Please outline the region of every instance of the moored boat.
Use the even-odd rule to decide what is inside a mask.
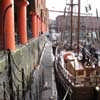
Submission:
[[[67,50],[62,47],[62,49],[59,45],[56,50],[55,65],[55,69],[56,77],[57,87],[59,91],[58,95],[60,95],[59,98],[60,98],[59,100],[63,99],[66,96],[66,99],[63,100],[71,100],[72,97],[72,100],[96,100],[97,97],[96,97],[99,92],[97,91],[99,91],[100,81],[100,75],[98,73],[100,70],[100,68],[95,66],[94,68],[93,61],[91,64],[85,63],[87,64],[83,64],[83,55],[80,60],[79,57],[79,55],[73,50]],[[89,59],[90,60],[89,63],[93,60]],[[86,61],[84,63],[88,61],[86,59]],[[66,94],[67,92],[67,97]]]

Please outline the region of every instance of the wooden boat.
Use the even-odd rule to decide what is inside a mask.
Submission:
[[[68,50],[68,51],[61,49],[59,49],[59,46],[56,50],[56,55],[57,55],[55,59],[55,70],[57,86],[59,92],[58,94],[60,95],[60,99],[59,100],[63,99],[67,91],[69,93],[66,97],[66,99],[64,100],[70,100],[71,97],[72,99],[73,100],[97,100],[93,98],[97,98],[95,97],[96,89],[94,88],[99,88],[100,84],[99,85],[100,81],[100,78],[98,74],[98,78],[96,74],[97,74],[97,69],[91,66],[92,65],[86,65],[84,66],[81,62],[81,60],[80,62],[77,55],[76,57],[76,53],[72,50]],[[99,71],[100,69],[100,68],[98,68]],[[60,88],[60,92],[59,90]]]

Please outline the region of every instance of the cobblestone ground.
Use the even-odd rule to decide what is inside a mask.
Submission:
[[[55,79],[54,73],[53,62],[54,58],[52,49],[52,45],[50,42],[46,44],[43,57],[42,64],[44,67],[44,79],[45,83],[44,81],[44,87],[48,88],[48,89],[42,92],[42,96],[40,100],[57,100],[57,93]]]

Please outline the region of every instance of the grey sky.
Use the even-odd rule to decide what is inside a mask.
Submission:
[[[100,14],[100,0],[81,0],[81,12],[84,13],[85,11],[85,6],[88,6],[90,3],[92,7],[92,10],[89,12],[92,13],[94,16],[96,13],[96,7],[98,10],[99,16]],[[64,8],[66,4],[66,0],[46,0],[47,8],[51,10],[51,9],[54,10],[52,9],[57,10],[64,10]],[[51,19],[56,19],[54,18],[58,15],[63,15],[60,13],[53,13],[51,12],[50,11],[49,16]],[[74,11],[76,9],[77,12],[77,7],[74,7]],[[77,0],[74,0],[72,1],[77,2]],[[70,0],[67,0],[67,2],[70,2]]]

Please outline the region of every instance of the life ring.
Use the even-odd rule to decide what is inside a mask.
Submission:
[[[69,58],[67,57],[72,55],[72,54],[70,51],[68,54],[67,52],[64,56],[64,61],[65,61]]]

